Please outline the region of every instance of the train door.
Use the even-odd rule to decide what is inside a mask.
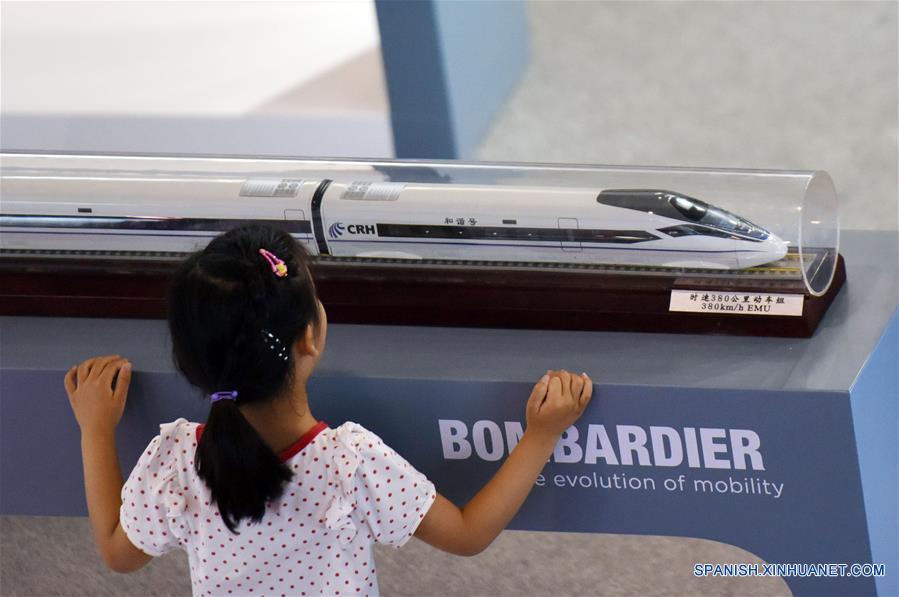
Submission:
[[[292,209],[284,209],[284,220],[289,223],[287,229],[295,239],[302,242],[307,251],[312,255],[319,255],[318,248],[313,236],[311,221],[307,220],[304,210]]]
[[[574,231],[579,229],[579,224],[577,218],[558,218],[558,228],[561,230],[567,231],[567,234],[563,234],[562,238],[568,240],[561,240],[560,243],[562,250],[566,252],[578,252],[582,250],[582,246],[580,241],[576,241]]]

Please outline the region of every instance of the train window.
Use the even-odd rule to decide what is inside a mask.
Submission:
[[[767,231],[743,218],[735,215],[720,208],[711,207],[707,211],[707,213],[699,223],[728,231],[757,240],[765,240],[770,235]]]
[[[674,226],[660,229],[658,230],[674,238],[685,236],[698,235],[702,233],[694,228],[696,227],[686,226]]]
[[[172,231],[185,232],[217,232],[226,231],[236,226],[254,223],[271,225],[291,233],[306,234],[311,233],[311,222],[307,220],[237,219],[185,218],[106,216],[87,215],[81,216],[61,216],[20,214],[0,216],[0,226],[10,226],[36,228],[83,228],[109,230]]]
[[[440,225],[435,226],[377,223],[377,234],[383,238],[390,238],[469,239],[550,242],[634,243],[655,240],[659,237],[645,230],[605,230],[597,229],[517,228]]]
[[[680,212],[688,219],[695,222],[699,222],[706,214],[709,206],[705,202],[684,196],[674,195],[668,195],[670,204]]]
[[[659,229],[659,231],[675,238],[685,236],[697,235],[738,240],[748,240],[744,238],[715,228],[709,227],[690,225],[682,225],[680,226],[675,226]]]
[[[711,228],[705,228],[695,227],[699,230],[698,234],[705,236],[739,240],[739,237],[735,236],[724,231]]]
[[[627,244],[655,240],[660,238],[647,231],[641,230],[595,230],[585,229],[585,230],[573,230],[573,240],[584,242],[623,243]]]

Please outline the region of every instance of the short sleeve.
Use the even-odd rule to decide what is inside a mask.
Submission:
[[[120,524],[131,542],[150,556],[160,556],[179,546],[179,539],[172,530],[172,520],[179,512],[179,499],[173,499],[173,484],[176,480],[178,464],[169,445],[178,439],[176,425],[184,420],[180,420],[174,423],[162,426],[161,433],[152,440],[138,461],[124,485],[121,494]]]
[[[354,499],[356,506],[354,513],[362,529],[366,529],[375,542],[398,547],[406,543],[412,536],[436,498],[436,491],[432,482],[373,433],[356,425],[357,431],[352,438],[358,461],[354,477]]]

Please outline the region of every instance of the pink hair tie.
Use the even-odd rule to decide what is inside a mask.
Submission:
[[[259,253],[264,257],[271,267],[274,274],[278,277],[286,277],[288,272],[285,263],[275,255],[263,248],[259,248]]]

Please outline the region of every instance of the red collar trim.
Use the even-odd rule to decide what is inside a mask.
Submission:
[[[282,461],[287,461],[304,449],[309,444],[313,441],[320,432],[328,428],[328,424],[321,420],[295,442],[277,454]],[[196,439],[199,444],[205,426],[204,424],[199,424],[196,429]]]

